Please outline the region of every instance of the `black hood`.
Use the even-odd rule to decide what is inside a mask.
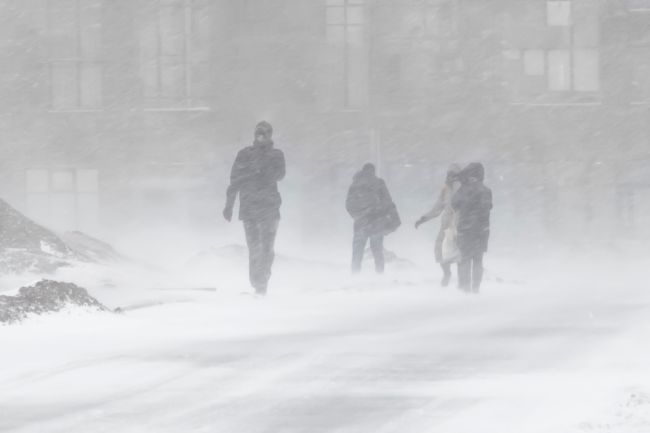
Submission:
[[[461,178],[466,182],[470,180],[470,179],[474,179],[478,181],[483,182],[485,177],[485,171],[484,166],[480,163],[471,163],[466,167],[465,167],[461,173]]]
[[[366,179],[372,179],[376,178],[376,169],[374,165],[370,163],[366,163],[361,170],[354,175],[354,181],[358,181]]]
[[[254,136],[255,137],[254,144],[263,147],[273,147],[273,142],[272,138],[273,134],[273,128],[271,124],[265,121],[263,121],[256,124]]]

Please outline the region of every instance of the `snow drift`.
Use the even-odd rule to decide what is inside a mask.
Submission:
[[[95,263],[103,263],[120,261],[125,259],[113,247],[106,243],[79,232],[66,233],[60,236],[48,229],[36,223],[15,209],[6,202],[0,199],[0,249],[0,274],[20,274],[24,273],[45,274],[50,274],[61,268],[70,266],[78,262]]]

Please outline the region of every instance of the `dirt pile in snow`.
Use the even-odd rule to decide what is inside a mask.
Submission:
[[[46,280],[42,280],[33,286],[21,288],[17,296],[0,296],[0,323],[14,323],[24,319],[31,315],[38,315],[57,312],[69,307],[80,307],[92,309],[99,311],[110,311],[89,294],[86,290],[73,284]]]

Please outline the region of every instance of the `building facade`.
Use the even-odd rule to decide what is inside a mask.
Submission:
[[[58,230],[76,229],[101,234],[125,225],[147,224],[156,219],[196,226],[213,224],[218,215],[230,165],[238,148],[252,140],[252,125],[264,118],[275,124],[277,138],[287,154],[290,175],[283,187],[289,199],[301,204],[299,209],[287,208],[291,218],[323,226],[330,220],[347,221],[343,210],[331,210],[330,202],[341,202],[353,171],[365,161],[376,161],[395,192],[405,215],[421,213],[423,200],[431,201],[449,162],[479,160],[486,164],[499,207],[496,220],[515,237],[535,226],[540,236],[610,236],[614,226],[636,236],[648,228],[650,193],[650,3],[646,0],[317,0],[0,0],[2,85],[0,125],[4,197],[32,217]]]

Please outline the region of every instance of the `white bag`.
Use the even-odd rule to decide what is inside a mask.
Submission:
[[[460,251],[459,251],[456,238],[457,238],[457,233],[455,227],[450,227],[445,230],[444,238],[442,245],[442,258],[444,263],[454,263],[460,261]]]

